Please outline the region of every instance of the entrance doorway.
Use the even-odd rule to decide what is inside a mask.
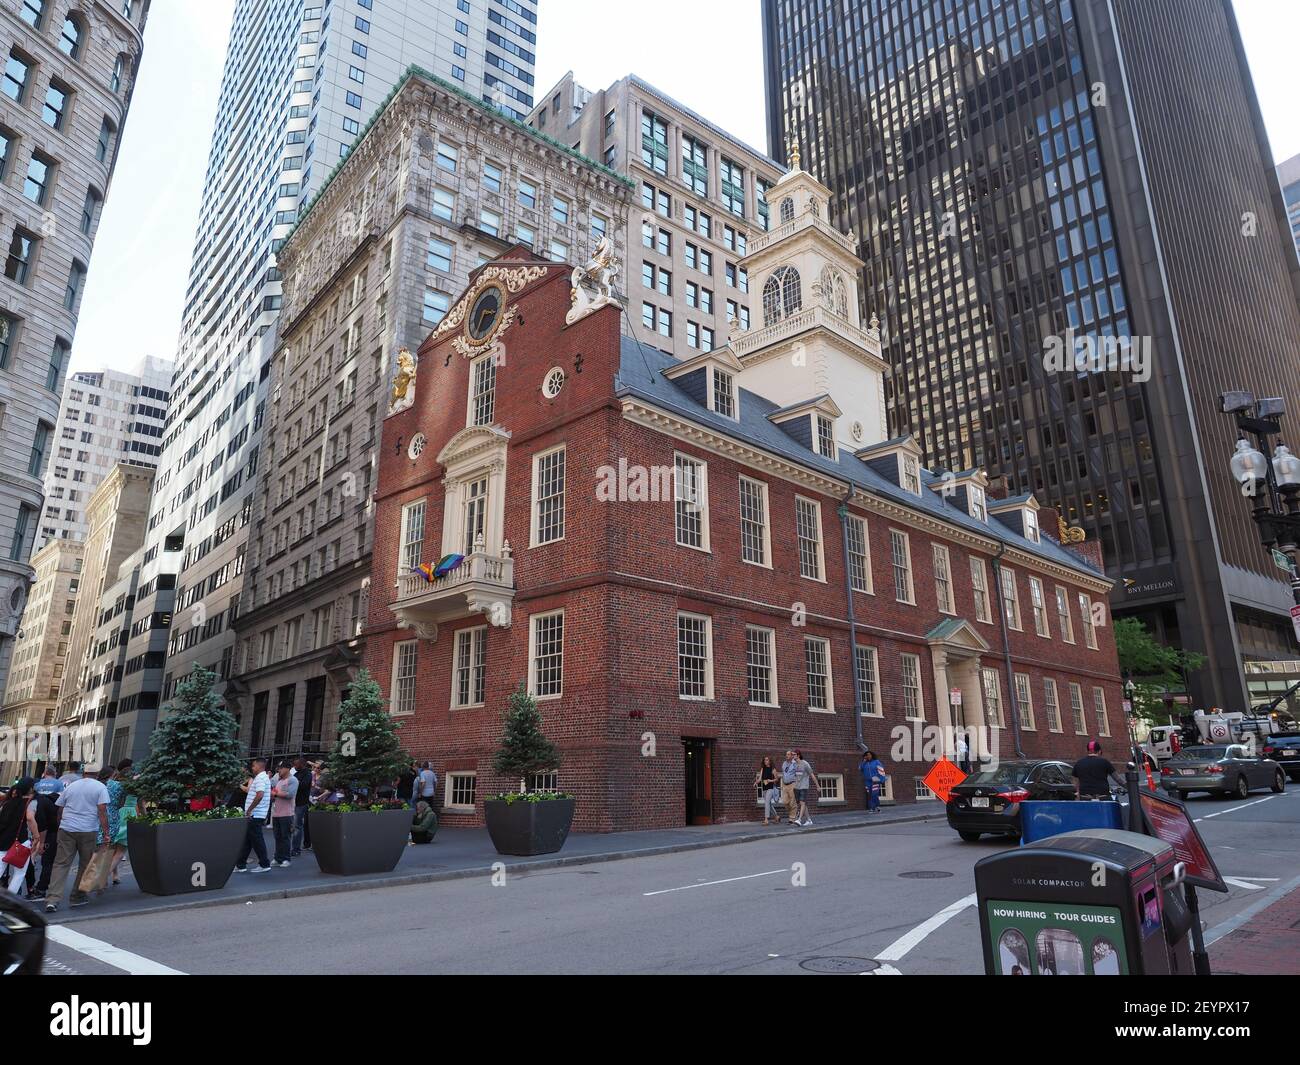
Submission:
[[[684,751],[685,775],[685,817],[687,825],[707,825],[713,822],[712,780],[713,772],[712,758],[713,741],[708,739],[684,738],[682,740]]]

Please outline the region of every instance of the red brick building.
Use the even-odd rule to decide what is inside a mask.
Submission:
[[[551,783],[576,795],[578,829],[617,830],[758,817],[754,775],[761,756],[800,747],[823,781],[818,808],[862,807],[857,755],[863,742],[886,759],[896,802],[928,797],[919,782],[936,754],[951,750],[951,726],[990,726],[972,747],[994,747],[1000,756],[1078,756],[1088,735],[1122,735],[1121,688],[1100,560],[1058,544],[1056,515],[1031,499],[990,499],[980,471],[938,474],[923,470],[911,439],[886,440],[879,334],[859,321],[856,257],[848,240],[825,223],[825,189],[797,169],[770,190],[774,228],[752,240],[743,266],[753,280],[756,324],[723,347],[680,362],[643,340],[619,336],[619,307],[572,283],[571,270],[519,249],[479,271],[458,303],[420,349],[414,381],[398,380],[382,437],[366,657],[414,754],[434,761],[453,821],[480,817],[482,797],[517,785],[490,768],[508,695],[521,682],[534,693],[563,761]],[[467,556],[449,575],[430,581],[414,568],[454,552]],[[747,278],[728,272],[737,299],[748,300]]]

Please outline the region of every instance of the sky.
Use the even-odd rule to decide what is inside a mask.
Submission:
[[[143,62],[94,251],[71,360],[73,369],[127,368],[144,355],[175,357],[213,120],[234,0],[154,0],[147,28]],[[766,150],[759,0],[654,0],[654,21],[645,20],[641,4],[593,5],[590,0],[539,0],[537,95],[545,92],[571,68],[578,82],[594,91],[632,72],[756,148]],[[1300,38],[1300,4],[1293,0],[1234,0],[1276,162],[1300,154],[1300,113],[1294,46]]]

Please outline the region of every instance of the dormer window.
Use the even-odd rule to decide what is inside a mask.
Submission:
[[[725,417],[736,419],[736,407],[734,381],[733,375],[714,366],[712,370],[710,406],[713,411]]]
[[[918,457],[905,454],[902,458],[902,487],[918,497],[921,493],[920,466]]]
[[[836,448],[834,434],[834,423],[832,419],[823,414],[815,414],[814,418],[815,422],[815,434],[814,438],[817,454],[833,460],[836,456]]]
[[[982,522],[986,521],[986,505],[984,489],[977,485],[971,484],[968,489],[968,511],[971,516]]]
[[[1026,539],[1036,544],[1040,542],[1040,535],[1037,515],[1032,509],[1026,508],[1024,511],[1024,531]]]

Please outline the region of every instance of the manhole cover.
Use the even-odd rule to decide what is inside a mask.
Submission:
[[[946,871],[932,870],[922,870],[918,871],[911,871],[898,874],[900,878],[915,879],[938,879],[951,877],[955,874]]]
[[[852,975],[870,971],[879,967],[880,963],[871,959],[848,957],[816,957],[806,959],[800,962],[800,968],[812,972],[826,974]]]

